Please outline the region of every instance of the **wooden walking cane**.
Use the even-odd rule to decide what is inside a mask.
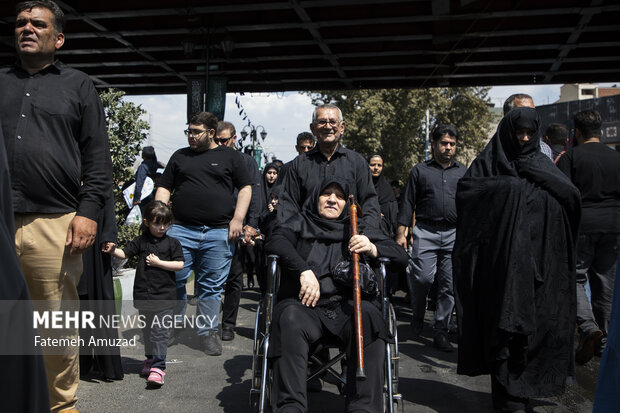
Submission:
[[[352,253],[353,273],[353,285],[354,307],[355,333],[356,337],[357,359],[357,363],[356,378],[359,380],[365,380],[366,378],[364,367],[363,340],[362,312],[361,307],[361,290],[360,281],[359,258],[359,254],[355,253]],[[351,236],[358,235],[358,227],[357,222],[358,210],[361,216],[363,216],[361,209],[355,201],[354,195],[349,195],[351,223]]]

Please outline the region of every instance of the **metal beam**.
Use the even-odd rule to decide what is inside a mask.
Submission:
[[[157,59],[138,49],[120,35],[109,31],[102,25],[96,22],[91,18],[83,15],[65,2],[61,0],[56,0],[57,4],[74,15],[82,16],[82,20],[98,31],[105,33],[130,50],[140,55],[146,59],[157,62]],[[185,78],[164,63],[159,63],[161,67],[168,71],[172,74],[187,82],[187,78]]]
[[[321,34],[317,28],[313,23],[310,17],[298,0],[289,0],[289,4],[293,7],[294,11],[305,25],[306,28],[310,33],[312,37],[316,42],[319,47],[340,77],[345,80],[345,84],[348,86],[352,86],[347,80],[347,76],[343,70],[336,56],[332,52],[328,45],[325,42]]]
[[[548,73],[545,76],[544,82],[550,82],[562,64],[563,60],[573,48],[572,46],[576,44],[584,29],[588,25],[592,18],[592,14],[585,11],[581,14],[580,20],[576,27],[574,27],[572,32],[566,42],[566,45],[562,46],[557,56],[555,61],[551,66]],[[592,0],[590,7],[599,6],[603,0]]]

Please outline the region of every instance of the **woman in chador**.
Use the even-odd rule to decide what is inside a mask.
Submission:
[[[501,120],[497,132],[483,151],[474,161],[458,185],[456,201],[458,215],[457,236],[453,254],[455,287],[459,325],[458,373],[470,375],[491,374],[493,405],[497,411],[524,411],[531,397],[545,397],[564,392],[566,377],[574,375],[573,343],[576,316],[575,273],[575,246],[580,215],[580,196],[578,191],[540,150],[539,121],[534,108],[515,108]]]
[[[306,376],[308,361],[308,351],[312,344],[327,334],[336,338],[346,350],[350,366],[347,371],[346,400],[346,411],[383,411],[383,379],[385,352],[385,342],[392,340],[387,326],[383,318],[376,296],[370,294],[362,300],[362,311],[366,381],[355,380],[355,366],[356,354],[352,313],[352,288],[336,282],[334,276],[338,264],[351,260],[351,252],[358,253],[370,262],[379,256],[390,258],[394,265],[406,266],[407,256],[404,250],[379,230],[366,230],[360,226],[360,235],[351,237],[349,215],[346,201],[350,185],[343,179],[332,176],[324,179],[300,214],[292,217],[283,225],[275,229],[266,246],[267,252],[281,256],[282,278],[273,320],[273,339],[268,356],[273,360],[273,402],[274,412],[294,412],[307,411]]]

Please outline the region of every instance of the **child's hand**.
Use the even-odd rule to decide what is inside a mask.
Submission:
[[[115,243],[111,242],[106,242],[102,244],[102,249],[101,247],[102,252],[107,253],[111,253],[115,250],[116,246]]]
[[[159,266],[161,261],[153,252],[146,257],[146,262],[148,266]]]

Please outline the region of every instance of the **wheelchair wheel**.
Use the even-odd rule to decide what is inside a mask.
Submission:
[[[384,392],[384,413],[404,412],[404,406],[402,402],[402,395],[398,393],[399,361],[398,336],[396,314],[391,302],[388,308],[389,312],[388,317],[388,327],[394,338],[394,343],[386,344],[386,366]]]
[[[253,413],[263,413],[270,412],[271,374],[266,357],[269,343],[269,335],[265,331],[264,309],[263,300],[258,305],[255,320],[252,368],[252,378],[250,394],[250,411]]]

